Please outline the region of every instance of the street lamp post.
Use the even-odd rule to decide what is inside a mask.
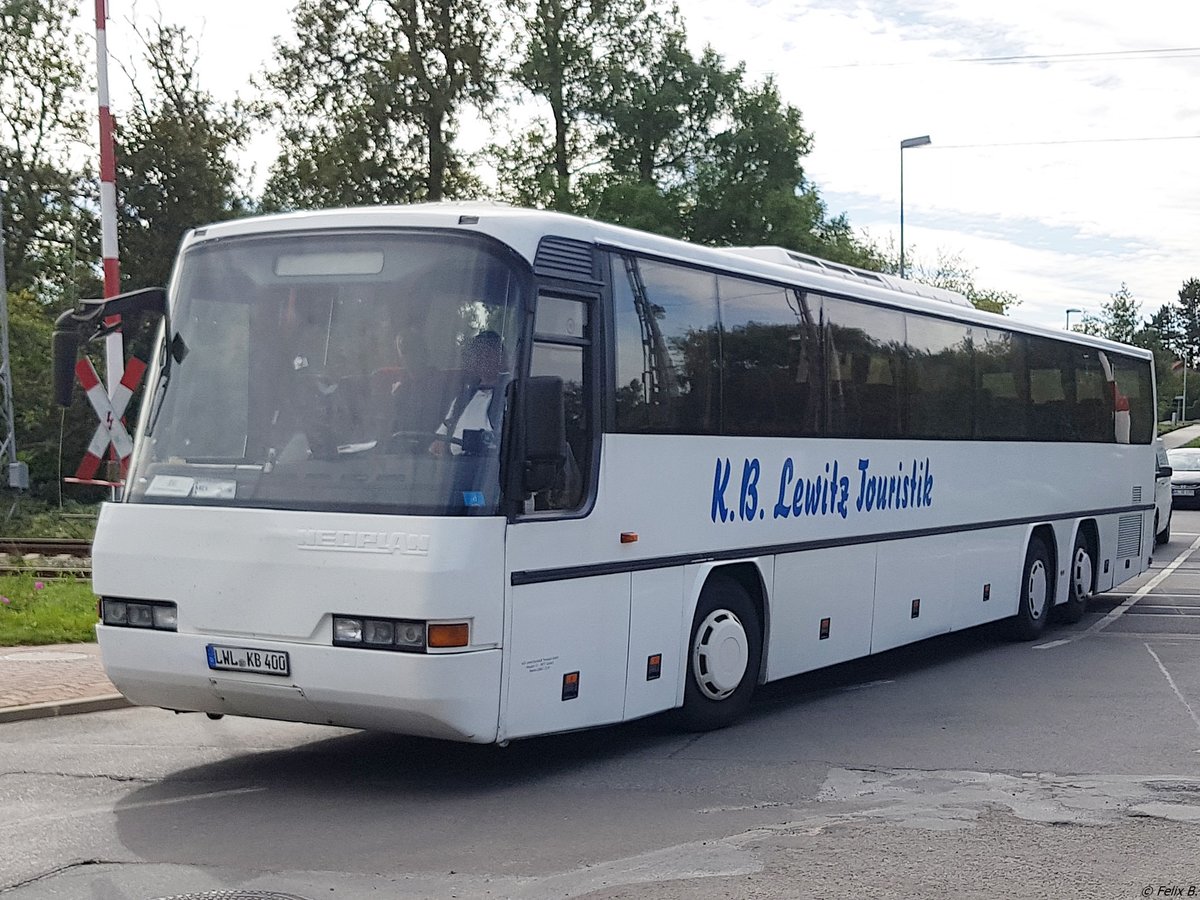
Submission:
[[[904,278],[906,273],[905,260],[904,217],[904,149],[926,146],[932,144],[929,134],[917,137],[903,139],[900,143],[900,268],[900,277]]]
[[[1080,308],[1068,308],[1066,311],[1066,319],[1065,330],[1070,331],[1070,318],[1073,313],[1082,313],[1085,311]]]
[[[1183,366],[1182,383],[1182,393],[1180,417],[1181,423],[1187,423],[1186,415],[1187,405],[1186,401],[1187,395],[1187,376],[1189,356],[1189,348],[1185,348],[1182,355]]]

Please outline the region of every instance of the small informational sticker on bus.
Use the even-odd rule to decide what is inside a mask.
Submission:
[[[244,671],[270,675],[285,676],[290,675],[290,663],[288,653],[281,651],[272,651],[253,648],[230,647],[210,644],[207,648],[208,665],[210,669],[219,670]]]

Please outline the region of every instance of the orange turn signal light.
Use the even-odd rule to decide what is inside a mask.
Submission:
[[[622,532],[620,536],[620,542],[623,544],[638,542],[638,534],[635,532]]]
[[[427,645],[432,648],[445,648],[466,647],[469,643],[469,627],[467,623],[457,623],[453,624],[428,624]]]

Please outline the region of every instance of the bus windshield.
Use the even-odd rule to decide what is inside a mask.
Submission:
[[[174,284],[169,339],[161,341],[155,371],[166,373],[142,406],[142,441],[128,483],[128,502],[381,512],[455,516],[495,514],[499,497],[499,452],[512,360],[516,360],[520,275],[501,252],[473,237],[441,233],[388,231],[365,233],[302,233],[199,243],[184,254]]]

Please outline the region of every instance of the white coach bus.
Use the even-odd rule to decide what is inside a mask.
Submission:
[[[487,205],[437,205],[298,213],[198,227],[185,238],[169,286],[84,305],[61,316],[55,345],[58,399],[68,402],[77,342],[104,332],[103,316],[152,309],[164,314],[122,500],[103,506],[93,551],[94,587],[102,602],[99,640],[108,676],[132,702],[172,709],[346,726],[490,743],[613,723],[674,709],[687,728],[722,727],[743,712],[756,685],[1003,618],[1020,638],[1037,638],[1052,615],[1077,621],[1089,598],[1146,570],[1153,541],[1155,389],[1149,352],[976,311],[959,296],[774,248],[712,249],[564,215]]]

